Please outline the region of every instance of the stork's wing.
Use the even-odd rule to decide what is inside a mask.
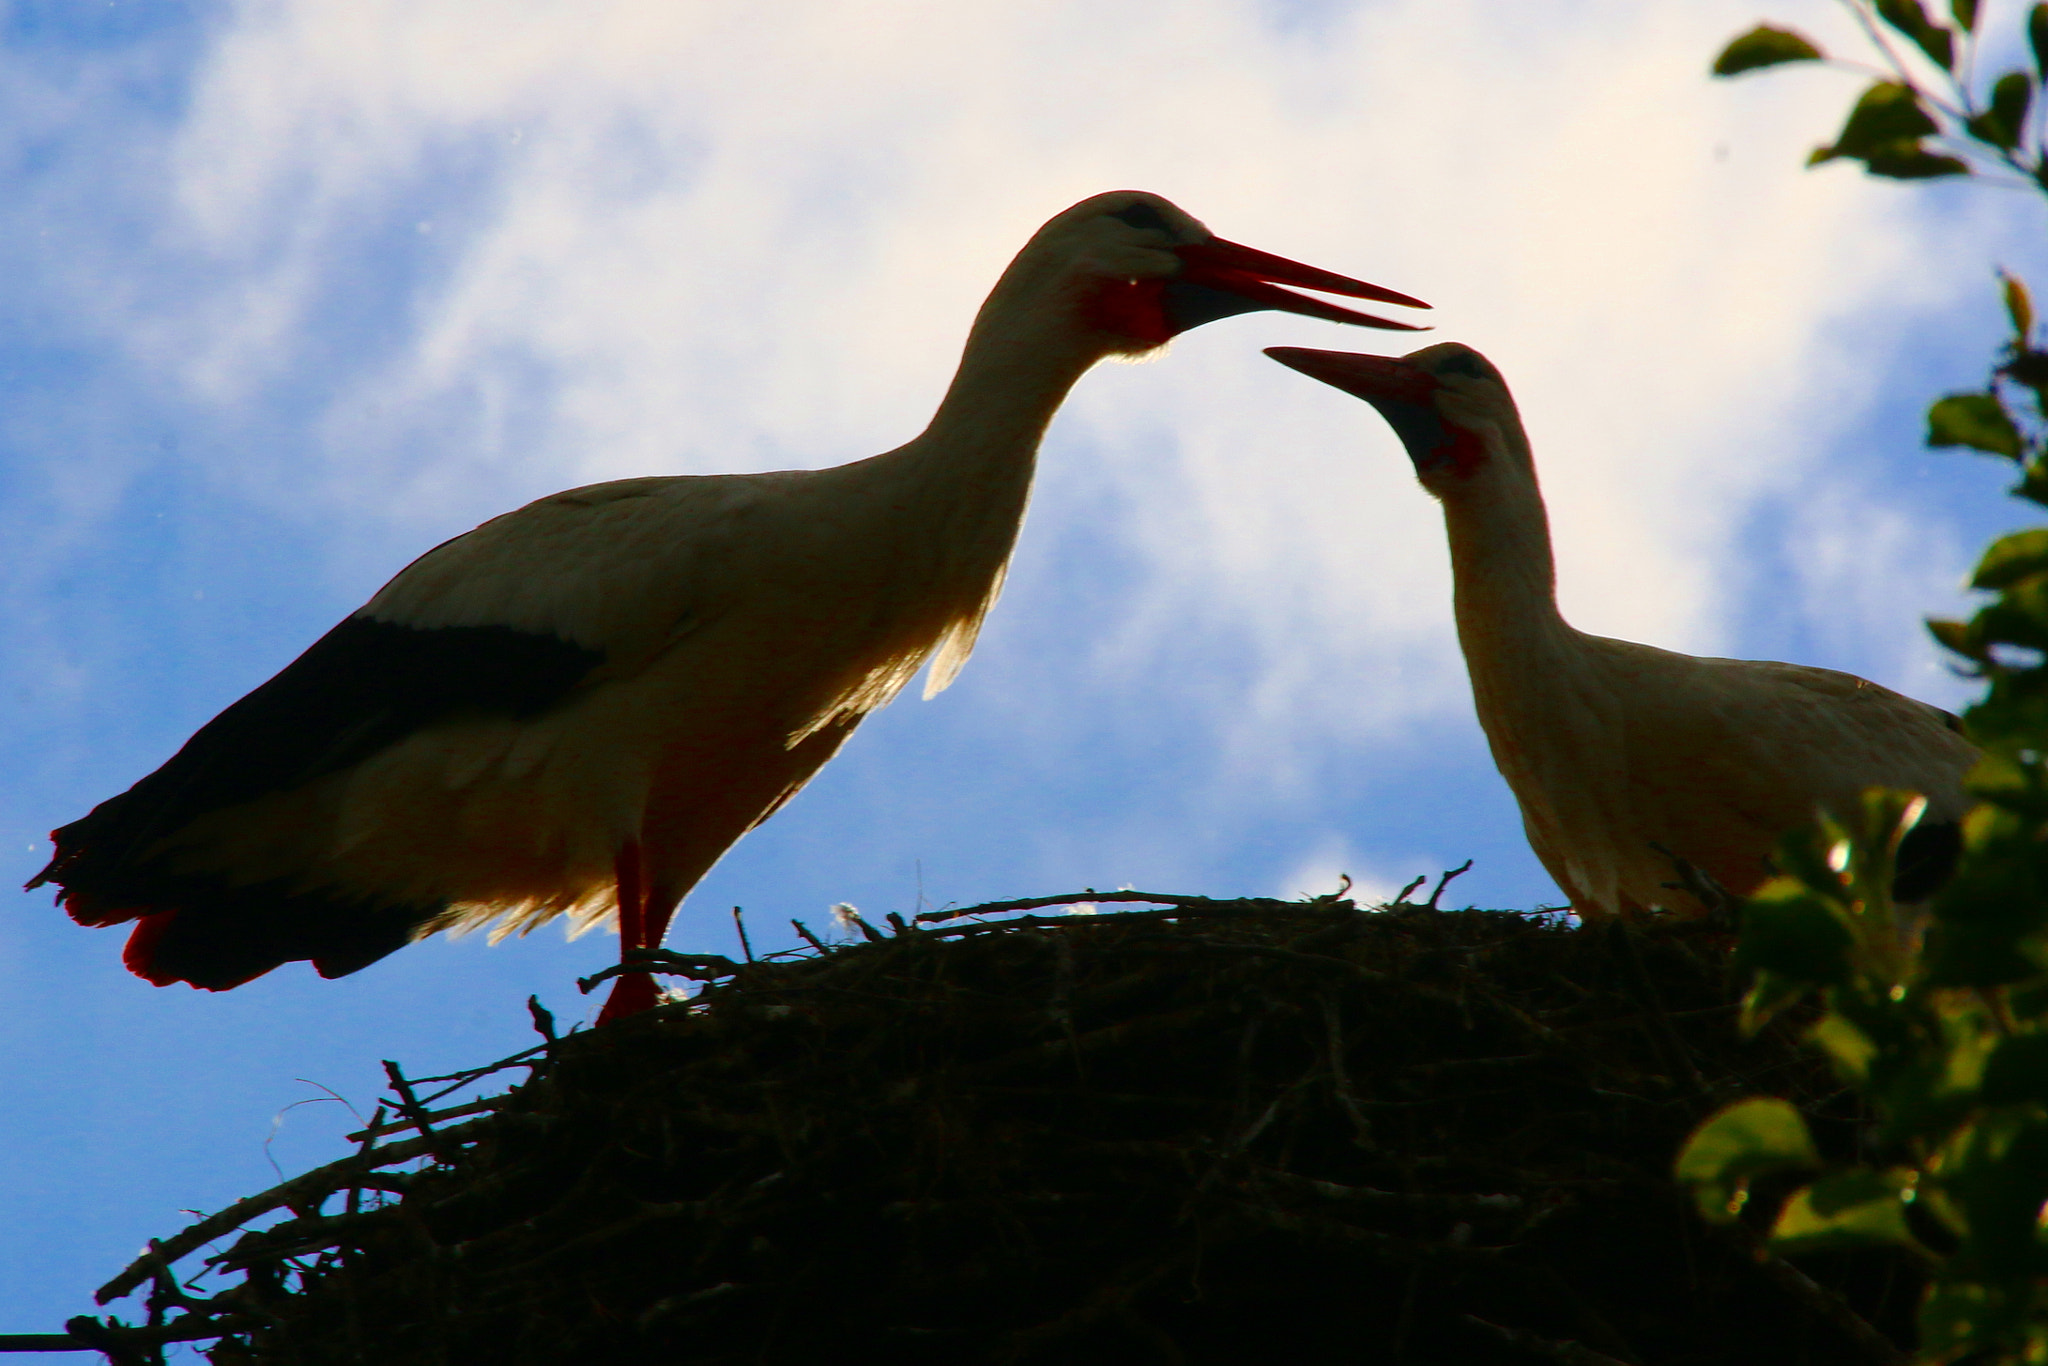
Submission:
[[[1929,822],[1954,821],[1968,804],[1961,782],[1977,755],[1945,712],[1846,673],[1776,662],[1717,659],[1687,659],[1688,668],[1660,667],[1665,660],[1685,658],[1627,642],[1599,641],[1619,683],[1639,700],[1628,710],[1630,751],[1657,755],[1657,762],[1631,766],[1645,776],[1632,797],[1643,812],[1659,812],[1675,846],[1711,851],[1718,845],[1769,848],[1779,834],[1813,818],[1817,806],[1849,818],[1866,787],[1887,786],[1922,792],[1930,801]]]

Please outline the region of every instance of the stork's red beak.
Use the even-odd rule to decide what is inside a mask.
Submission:
[[[1440,383],[1435,376],[1398,358],[1364,354],[1291,347],[1267,347],[1264,353],[1278,362],[1369,402],[1388,402],[1427,406]]]
[[[1180,274],[1167,280],[1165,306],[1175,332],[1238,313],[1270,308],[1331,321],[1392,330],[1423,330],[1416,325],[1384,319],[1303,295],[1281,286],[1290,285],[1325,293],[1427,309],[1429,304],[1407,295],[1221,239],[1213,238],[1175,248],[1184,265]]]

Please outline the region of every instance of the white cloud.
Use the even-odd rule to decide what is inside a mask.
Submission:
[[[1747,0],[1520,9],[1466,0],[1405,0],[1331,8],[1313,26],[1273,27],[1250,0],[1143,6],[796,2],[769,23],[739,1],[250,3],[219,25],[167,155],[169,215],[149,255],[105,290],[143,361],[225,412],[288,407],[308,446],[238,452],[228,481],[255,499],[386,526],[355,552],[388,569],[393,551],[559,485],[619,475],[835,463],[896,444],[923,424],[982,292],[1036,223],[1086,192],[1132,184],[1167,192],[1225,235],[1432,297],[1444,328],[1499,360],[1529,417],[1556,527],[1564,607],[1581,627],[1691,650],[1740,652],[1742,530],[1761,502],[1810,485],[1921,315],[1982,284],[1978,263],[1941,261],[1909,196],[1848,174],[1797,169],[1854,89],[1814,70],[1715,84],[1703,72],[1716,45],[1754,17]],[[1263,343],[1406,349],[1402,340],[1262,314],[1190,335],[1157,364],[1090,375],[1055,429],[1025,551],[1092,538],[1130,587],[1060,636],[1088,662],[1079,688],[1114,702],[1154,688],[1163,659],[1205,659],[1205,676],[1176,678],[1219,779],[1302,793],[1328,761],[1466,714],[1437,515],[1371,411],[1256,357]],[[1924,511],[1870,488],[1855,518],[1816,516],[1800,588],[1830,618],[1852,666],[1872,623],[1910,613],[1941,584],[1907,548],[1950,535]],[[1028,734],[1059,730],[1073,694],[984,689]],[[1003,605],[1017,621],[1073,605],[1049,573]],[[1808,0],[1777,9],[1837,42],[1834,8]],[[1913,562],[1896,573],[1850,562],[1896,554]]]

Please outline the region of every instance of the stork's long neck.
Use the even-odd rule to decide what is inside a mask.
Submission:
[[[1453,569],[1456,624],[1481,717],[1543,704],[1539,697],[1557,686],[1568,686],[1580,636],[1560,616],[1555,600],[1554,565],[1546,514],[1532,466],[1495,446],[1487,463],[1453,487],[1441,489]]]
[[[915,472],[910,476],[926,504],[927,527],[958,554],[977,561],[993,557],[996,566],[1008,555],[1029,493],[1038,446],[1046,428],[1073,385],[1101,355],[1099,349],[1081,342],[1056,314],[1026,306],[1001,285],[978,315],[951,385],[926,431],[891,456]]]

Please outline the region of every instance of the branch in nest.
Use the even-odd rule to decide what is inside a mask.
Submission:
[[[1574,1340],[1553,1340],[1525,1329],[1503,1326],[1469,1314],[1461,1316],[1463,1321],[1484,1331],[1501,1341],[1562,1363],[1566,1366],[1633,1366],[1628,1363],[1589,1348]]]

